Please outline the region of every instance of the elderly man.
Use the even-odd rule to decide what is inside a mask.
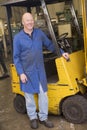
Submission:
[[[38,117],[40,123],[45,125],[46,127],[51,128],[54,126],[52,122],[48,120],[48,106],[47,87],[47,82],[44,65],[43,54],[43,46],[44,46],[49,50],[53,52],[55,52],[55,48],[51,40],[49,40],[47,36],[39,29],[34,28],[34,20],[32,14],[28,13],[23,14],[22,19],[22,23],[24,27],[14,38],[13,48],[14,52],[13,55],[14,63],[15,65],[20,78],[20,83],[21,89],[24,93],[25,98],[26,102],[26,107],[28,116],[30,119],[31,124],[31,128],[35,129],[38,128]],[[38,101],[39,111],[37,114],[36,110],[36,106],[34,98],[34,94],[37,93],[38,95]],[[61,54],[67,59],[69,58],[68,54],[66,53]]]

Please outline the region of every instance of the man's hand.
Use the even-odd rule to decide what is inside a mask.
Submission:
[[[23,82],[21,83],[26,83],[28,81],[27,77],[24,73],[20,75],[20,80]]]
[[[69,55],[68,53],[63,53],[62,55],[67,61],[70,60]]]

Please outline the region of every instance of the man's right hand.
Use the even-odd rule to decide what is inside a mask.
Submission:
[[[23,82],[21,83],[26,83],[28,81],[27,76],[23,73],[24,74],[20,74],[20,80]]]

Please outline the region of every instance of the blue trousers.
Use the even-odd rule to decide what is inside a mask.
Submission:
[[[47,92],[44,92],[41,85],[40,83],[40,93],[38,95],[38,101],[39,111],[37,114],[36,110],[36,106],[34,96],[34,94],[25,93],[24,96],[25,94],[26,106],[28,117],[31,119],[29,120],[36,119],[39,117],[39,121],[40,119],[42,121],[47,119],[48,117],[48,101]]]

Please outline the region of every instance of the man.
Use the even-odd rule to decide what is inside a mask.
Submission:
[[[31,124],[31,128],[35,129],[38,128],[38,116],[39,118],[39,122],[49,128],[51,128],[54,126],[52,122],[48,120],[48,107],[47,88],[47,81],[44,67],[43,54],[43,45],[47,47],[47,49],[53,52],[55,52],[55,48],[53,44],[41,30],[39,29],[34,28],[34,20],[31,14],[29,13],[25,13],[22,17],[22,23],[24,27],[23,30],[22,30],[15,36],[13,45],[14,51],[13,55],[14,63],[15,65],[20,78],[20,83],[21,89],[24,93],[25,98],[26,102],[27,113],[30,119]],[[34,94],[36,93],[38,94],[38,98],[39,112],[37,113],[36,111],[36,107],[34,99]],[[67,60],[69,57],[67,53],[63,53],[63,55]]]

